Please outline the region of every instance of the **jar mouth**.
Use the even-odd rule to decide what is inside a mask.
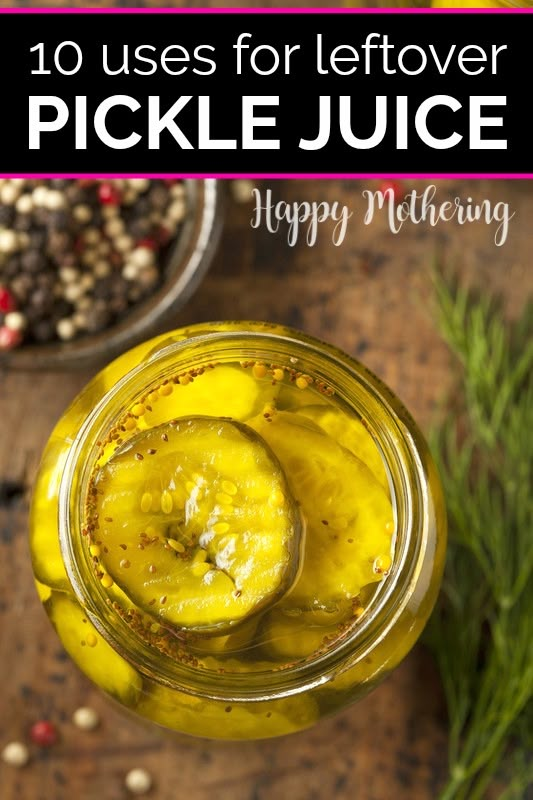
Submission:
[[[232,702],[271,699],[308,690],[326,682],[357,663],[387,635],[413,595],[428,545],[429,499],[425,481],[423,440],[408,413],[388,388],[362,364],[336,348],[291,328],[261,322],[224,322],[200,324],[169,333],[168,344],[154,339],[154,350],[110,388],[88,415],[73,442],[68,455],[59,490],[59,535],[63,561],[75,594],[101,635],[127,660],[150,679],[182,691],[212,699]],[[113,609],[103,587],[90,568],[90,558],[82,533],[86,493],[100,443],[126,408],[151,384],[205,359],[205,363],[258,358],[279,361],[283,355],[307,373],[317,376],[334,388],[336,394],[365,420],[379,450],[388,475],[396,528],[393,563],[388,577],[378,584],[373,599],[353,629],[324,652],[281,668],[274,664],[272,671],[221,672],[188,666],[164,655],[141,638],[132,639],[131,629]]]

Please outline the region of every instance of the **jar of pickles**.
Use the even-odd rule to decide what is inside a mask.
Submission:
[[[362,365],[335,348],[296,331],[266,323],[227,323],[196,325],[153,339],[120,357],[93,379],[58,422],[44,453],[32,504],[31,543],[35,579],[42,602],[66,650],[88,677],[127,708],[172,730],[199,736],[233,739],[263,738],[294,732],[359,699],[391,671],[412,647],[427,620],[437,596],[445,552],[445,515],[439,481],[422,437],[406,410],[387,388]]]

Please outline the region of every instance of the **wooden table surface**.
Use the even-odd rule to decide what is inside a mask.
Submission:
[[[32,584],[27,541],[28,499],[41,450],[56,419],[91,374],[0,373],[0,480],[14,491],[0,493],[0,681],[0,747],[12,739],[25,739],[31,722],[44,716],[59,722],[62,742],[47,752],[33,752],[32,762],[22,771],[0,764],[0,797],[5,800],[119,800],[128,796],[122,782],[126,771],[140,765],[152,771],[156,783],[149,797],[163,800],[434,800],[446,766],[446,725],[444,704],[436,672],[429,655],[419,645],[395,673],[367,699],[308,731],[288,738],[256,743],[221,744],[207,741],[176,740],[125,716],[102,696],[66,657],[39,604]],[[337,248],[331,242],[332,227],[324,226],[314,248],[301,241],[293,249],[287,245],[285,230],[275,235],[251,228],[252,205],[228,201],[225,233],[210,273],[186,309],[176,317],[175,324],[212,319],[255,318],[284,322],[329,340],[362,359],[399,394],[424,429],[437,416],[439,404],[452,384],[451,359],[433,327],[429,267],[437,256],[456,265],[465,278],[504,292],[510,314],[517,313],[527,292],[533,288],[530,262],[532,249],[533,190],[528,183],[487,182],[465,183],[437,182],[439,200],[459,195],[509,202],[515,212],[507,244],[499,248],[493,244],[494,228],[481,223],[462,227],[453,224],[406,226],[399,235],[391,234],[384,218],[363,225],[362,182],[295,181],[266,184],[280,201],[327,200],[347,204],[353,212],[345,242]],[[79,705],[91,705],[103,715],[100,730],[90,734],[77,731],[69,719]]]

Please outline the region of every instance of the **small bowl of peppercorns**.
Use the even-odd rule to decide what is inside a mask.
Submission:
[[[221,225],[220,189],[216,180],[158,180],[136,179],[64,179],[58,180],[0,179],[0,364],[24,369],[89,366],[113,357],[139,341],[162,329],[171,316],[187,301],[205,274],[216,246]]]

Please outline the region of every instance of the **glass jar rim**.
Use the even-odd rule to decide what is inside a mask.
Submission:
[[[188,693],[226,701],[247,701],[286,696],[311,689],[329,680],[360,661],[385,636],[405,608],[416,588],[416,578],[427,555],[429,503],[424,467],[424,442],[414,421],[390,389],[361,363],[336,347],[292,328],[269,323],[241,322],[202,323],[169,332],[167,345],[161,336],[154,340],[154,351],[121,378],[101,398],[87,416],[69,450],[59,490],[59,534],[62,556],[74,593],[101,634],[124,658],[153,680]],[[228,672],[222,673],[190,667],[164,656],[140,638],[135,638],[136,652],[132,655],[131,630],[113,611],[102,587],[94,576],[90,586],[83,576],[95,574],[82,568],[80,557],[87,568],[88,548],[83,547],[81,525],[85,492],[79,488],[92,472],[97,445],[119,415],[115,404],[130,405],[157,376],[157,369],[175,372],[178,356],[190,359],[207,344],[242,351],[244,340],[254,349],[272,347],[278,352],[289,345],[294,358],[305,364],[308,373],[311,360],[320,365],[336,392],[343,391],[342,375],[349,389],[358,386],[358,401],[366,400],[365,416],[372,422],[372,431],[387,469],[396,521],[396,550],[390,575],[380,584],[373,601],[352,630],[331,647],[313,657],[270,671]],[[92,456],[80,464],[80,456],[92,439]],[[377,406],[385,416],[386,424],[371,413]],[[154,373],[150,380],[146,376],[147,369]],[[178,333],[183,339],[173,339]]]

